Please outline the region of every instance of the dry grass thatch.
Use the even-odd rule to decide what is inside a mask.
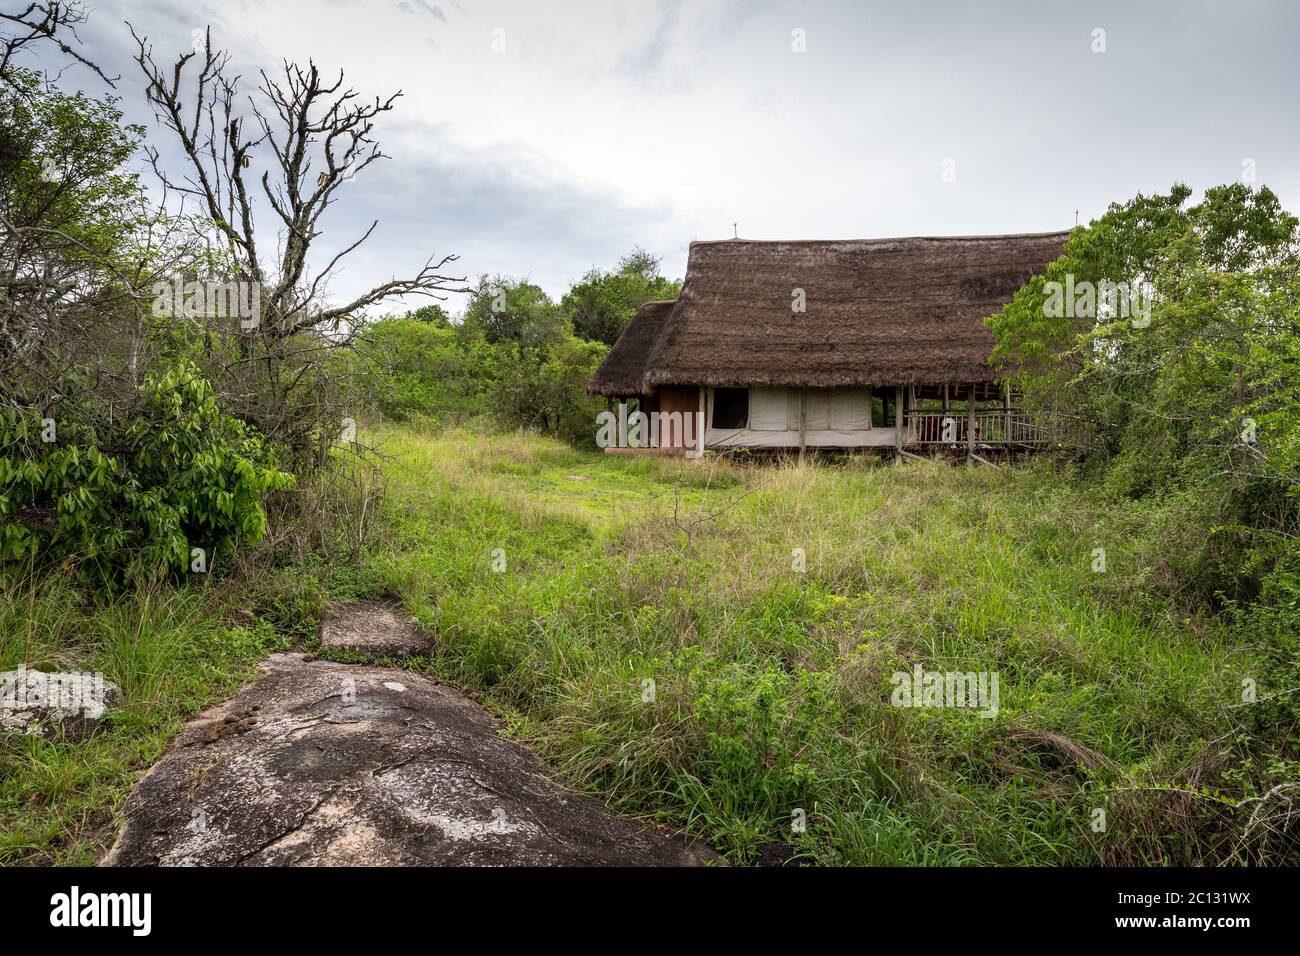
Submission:
[[[908,384],[990,382],[998,375],[988,363],[994,341],[983,320],[998,311],[1024,282],[1060,255],[1068,232],[1023,235],[835,241],[725,241],[692,243],[683,290],[665,319],[661,302],[645,307],[593,377],[588,389],[603,394],[638,394],[662,385],[847,387]],[[646,347],[658,323],[664,324],[652,349]],[[794,309],[801,289],[806,311]]]
[[[627,396],[641,394],[645,389],[644,377],[647,359],[657,344],[677,300],[650,301],[639,307],[632,319],[589,382],[587,388],[589,393],[613,396]]]

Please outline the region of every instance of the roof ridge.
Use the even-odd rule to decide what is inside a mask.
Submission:
[[[834,239],[768,239],[762,240],[733,238],[710,240],[691,240],[690,246],[735,243],[776,245],[811,244],[865,244],[907,241],[992,241],[1014,239],[1050,238],[1068,235],[1078,226],[1065,229],[1043,232],[1004,234],[957,235],[943,236],[906,236]]]

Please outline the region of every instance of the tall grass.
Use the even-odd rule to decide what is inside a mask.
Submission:
[[[1244,758],[1219,740],[1237,728],[1233,707],[1251,663],[1219,621],[1178,605],[1154,574],[1160,545],[1146,536],[1141,516],[1094,498],[1041,467],[967,470],[933,462],[875,466],[860,461],[750,465],[594,456],[529,436],[421,435],[390,429],[377,438],[389,458],[385,542],[371,557],[374,591],[400,595],[438,638],[431,669],[479,694],[561,771],[620,810],[682,827],[742,863],[784,854],[824,863],[1055,864],[1276,861],[1279,848],[1235,839],[1246,817],[1226,805],[1263,793],[1273,779],[1225,772]],[[898,709],[890,706],[891,675],[919,664],[929,671],[998,671],[1002,706],[993,720],[959,709]],[[491,570],[495,549],[505,552],[506,573]],[[1098,548],[1105,549],[1105,572],[1093,570]],[[796,571],[795,549],[803,549],[807,570]]]
[[[86,741],[75,742],[9,735],[0,740],[0,863],[33,862],[89,864],[112,838],[115,814],[138,773],[158,757],[183,718],[233,690],[252,675],[252,665],[272,648],[285,646],[285,641],[266,625],[234,626],[222,623],[221,607],[201,591],[153,590],[109,599],[86,593],[59,579],[37,581],[18,575],[0,576],[0,669],[11,670],[24,663],[30,670],[99,672],[122,690],[122,705],[108,712],[103,730]]]
[[[129,593],[105,594],[85,589],[58,575],[35,578],[17,569],[0,570],[0,669],[97,672],[121,688],[122,704],[108,712],[97,735],[80,742],[0,735],[0,863],[93,863],[114,837],[121,805],[138,775],[157,759],[183,720],[228,695],[253,677],[256,663],[269,653],[313,640],[329,597],[344,601],[373,588],[373,571],[357,566],[358,553],[368,542],[383,476],[363,459],[340,453],[334,467],[312,474],[297,489],[273,499],[271,531],[259,547],[239,550],[232,561],[183,587],[149,586]]]
[[[252,678],[254,663],[271,649],[311,645],[326,601],[397,595],[436,637],[434,655],[408,664],[466,688],[504,718],[506,732],[530,743],[562,774],[618,811],[681,828],[740,863],[793,860],[826,864],[903,865],[1296,862],[1297,837],[1275,798],[1300,779],[1284,726],[1241,704],[1242,680],[1260,674],[1259,642],[1244,641],[1224,618],[1182,604],[1166,568],[1169,537],[1142,512],[1097,496],[1041,466],[970,470],[938,463],[748,462],[602,456],[527,435],[425,434],[389,427],[369,436],[383,455],[383,477],[346,463],[347,482],[328,496],[309,491],[280,511],[265,545],[223,582],[104,598],[61,580],[0,576],[0,666],[99,671],[123,688],[125,702],[102,734],[80,744],[17,737],[0,741],[0,862],[92,862],[111,839],[123,797],[186,717]],[[991,720],[969,710],[893,708],[891,675],[920,665],[927,670],[998,672],[1001,708]],[[374,489],[387,484],[374,525]]]

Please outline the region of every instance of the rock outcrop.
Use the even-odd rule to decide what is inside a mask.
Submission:
[[[568,791],[531,751],[496,734],[494,717],[467,696],[438,682],[403,670],[308,660],[293,653],[269,658],[259,679],[232,699],[199,715],[182,729],[171,750],[144,777],[125,805],[125,826],[105,862],[118,865],[697,865],[718,859],[709,849],[690,846],[676,835],[615,816],[593,799]]]

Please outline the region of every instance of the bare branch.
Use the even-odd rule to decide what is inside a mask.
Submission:
[[[69,35],[76,44],[80,43],[75,27],[86,22],[89,15],[80,0],[34,0],[20,10],[9,12],[0,11],[0,20],[6,32],[0,35],[0,81],[7,80],[15,56],[29,46],[43,42],[51,42],[65,55],[91,70],[111,87],[115,87],[116,77],[110,78],[98,66],[60,37]]]

